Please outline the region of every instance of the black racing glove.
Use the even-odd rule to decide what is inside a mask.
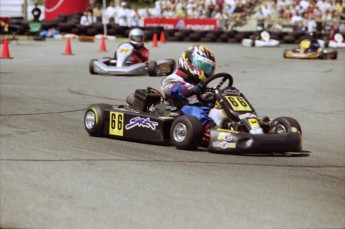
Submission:
[[[185,97],[187,98],[194,95],[200,95],[204,93],[206,89],[206,86],[205,88],[202,82],[199,83],[193,87],[186,90],[186,92],[184,94]]]

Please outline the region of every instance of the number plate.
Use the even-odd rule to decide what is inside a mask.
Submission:
[[[252,111],[252,109],[246,100],[241,96],[225,96],[225,97],[231,106],[234,111]]]
[[[109,134],[112,135],[119,136],[123,136],[124,120],[124,113],[118,112],[110,112],[109,130]]]

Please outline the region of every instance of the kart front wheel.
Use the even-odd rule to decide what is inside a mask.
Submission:
[[[289,50],[285,50],[283,54],[284,59],[285,58],[288,58],[288,54]]]
[[[334,50],[334,52],[332,56],[331,55],[331,59],[335,60],[336,58],[337,60],[337,50]]]
[[[302,130],[298,121],[290,117],[280,117],[278,118],[277,118],[272,121],[271,130],[270,132],[276,134],[282,134],[286,133],[291,132],[302,134]]]
[[[155,61],[150,61],[148,64],[148,72],[149,76],[157,76],[158,72],[157,67],[157,62]]]
[[[173,145],[175,145],[177,149],[186,150],[193,150],[197,149],[201,142],[202,138],[203,130],[202,126],[200,122],[196,117],[192,116],[189,116],[183,115],[176,118],[173,123],[170,130],[170,135]]]
[[[109,109],[113,106],[106,104],[92,104],[86,111],[84,117],[84,125],[87,132],[92,136],[101,136],[102,134],[104,123],[104,118],[105,114],[104,113],[105,109]]]
[[[89,70],[90,74],[97,74],[94,69],[94,62],[97,60],[95,59],[91,59],[89,63]]]

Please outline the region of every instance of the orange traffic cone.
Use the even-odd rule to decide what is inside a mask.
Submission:
[[[154,33],[153,36],[153,45],[152,46],[154,47],[158,47],[157,40],[158,40],[157,35],[157,33]]]
[[[166,42],[165,36],[165,32],[163,31],[161,31],[160,38],[160,43],[165,44]]]
[[[105,37],[103,36],[102,35],[101,40],[99,51],[102,52],[106,52],[107,51],[106,48],[105,41]]]
[[[5,37],[3,39],[3,47],[2,52],[1,59],[13,59],[10,56],[8,41],[8,39],[9,38]]]
[[[66,43],[64,55],[73,55],[72,52],[70,39],[69,36],[66,40]]]

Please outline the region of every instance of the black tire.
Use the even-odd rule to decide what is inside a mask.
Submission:
[[[157,76],[157,62],[155,61],[149,61],[148,66],[148,72],[149,76]]]
[[[170,75],[171,74],[175,71],[176,67],[176,61],[173,59],[166,59],[170,61],[171,61],[172,65],[171,70],[169,73],[166,74]]]
[[[256,39],[255,35],[252,35],[250,39],[251,39],[251,47],[255,47],[255,43]]]
[[[327,55],[324,51],[323,49],[319,54],[318,58],[321,59],[326,59],[327,57]]]
[[[272,123],[271,127],[273,131],[273,133],[285,133],[292,132],[296,133],[297,132],[302,135],[302,130],[300,125],[297,120],[294,119],[290,117],[280,117],[273,120]]]
[[[97,30],[93,28],[89,28],[88,30],[87,28],[86,35],[89,36],[95,36],[97,34]]]
[[[294,44],[295,40],[295,37],[292,35],[285,35],[283,38],[282,43],[289,44]]]
[[[335,60],[336,58],[337,60],[337,51],[336,49],[331,57],[331,59]]]
[[[200,42],[213,42],[213,39],[210,37],[205,37],[201,38]]]
[[[191,33],[190,36],[189,36],[192,41],[200,41],[201,37],[202,39],[202,34],[197,32],[193,32],[195,33]]]
[[[81,35],[81,30],[79,28],[75,28],[71,30],[71,33],[77,35]]]
[[[241,42],[245,37],[245,35],[241,33],[237,33],[239,34],[236,34],[234,38],[235,38],[236,42]]]
[[[186,150],[194,150],[198,148],[198,147],[201,143],[203,131],[203,128],[200,122],[196,117],[192,116],[183,115],[178,117],[177,117],[172,124],[170,131],[170,135],[173,145],[175,145],[177,149]]]
[[[283,57],[286,58],[287,58],[287,52],[290,50],[285,50],[283,54]]]
[[[109,109],[113,107],[112,106],[107,104],[92,104],[86,111],[84,117],[84,126],[89,135],[94,136],[102,136],[102,132],[104,127],[104,115],[105,109]],[[93,126],[92,122],[94,122]],[[91,120],[94,119],[93,121]]]
[[[234,38],[229,38],[227,42],[230,43],[237,43],[237,40]]]
[[[89,70],[90,74],[96,75],[97,74],[94,70],[94,61],[95,63],[96,59],[91,59],[89,63]]]
[[[194,40],[190,37],[186,37],[182,39],[184,40],[182,41],[188,42],[192,42]]]

